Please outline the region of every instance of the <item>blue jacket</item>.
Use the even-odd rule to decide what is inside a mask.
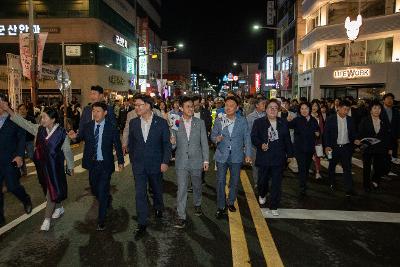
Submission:
[[[102,153],[105,166],[106,170],[110,173],[114,173],[115,169],[113,150],[115,148],[118,161],[118,164],[124,164],[124,160],[120,138],[119,132],[115,125],[106,120],[105,123],[102,138]],[[82,167],[86,169],[91,170],[93,166],[95,153],[95,138],[94,134],[95,130],[95,120],[85,124],[77,139],[80,141],[85,141],[82,163]]]
[[[215,160],[218,162],[225,163],[231,153],[231,163],[242,163],[245,155],[249,157],[251,156],[251,144],[250,133],[247,122],[246,118],[240,115],[236,115],[235,123],[232,132],[231,137],[229,133],[228,126],[222,129],[221,120],[220,118],[216,118],[211,134],[211,139],[217,146],[215,154]],[[217,136],[221,135],[224,137],[222,141],[218,143],[216,141]],[[228,149],[231,148],[231,151]]]
[[[128,144],[130,160],[131,161],[134,175],[147,173],[156,174],[161,172],[161,163],[169,164],[171,156],[171,148],[169,127],[167,121],[159,116],[153,115],[152,122],[149,131],[147,140],[145,143],[141,128],[141,121],[140,117],[132,119],[129,124],[129,129]]]
[[[335,114],[330,116],[326,119],[326,124],[324,130],[324,134],[323,139],[324,143],[324,147],[329,147],[334,148],[335,145],[337,145],[338,131],[338,124],[337,115]],[[351,145],[353,144],[357,136],[355,126],[353,120],[353,118],[349,116],[346,117],[347,123],[348,137]]]
[[[93,120],[92,117],[92,108],[91,106],[87,106],[83,109],[79,124],[78,136],[79,135],[85,125]],[[106,120],[111,122],[115,125],[117,125],[117,121],[115,115],[113,107],[109,105],[107,105],[107,111]]]
[[[287,157],[293,157],[293,150],[288,126],[286,120],[277,117],[277,127],[278,135],[279,139],[275,141],[268,143],[268,129],[271,125],[269,120],[265,117],[255,120],[254,122],[251,134],[251,138],[253,145],[257,148],[256,160],[255,165],[259,167],[270,166],[283,166],[286,162]],[[269,147],[267,151],[262,151],[262,143],[268,144]]]
[[[0,130],[0,141],[1,147],[0,158],[0,162],[1,168],[6,166],[11,165],[12,160],[17,156],[24,157],[25,151],[26,134],[25,130],[21,128],[13,122],[11,121],[9,115]]]

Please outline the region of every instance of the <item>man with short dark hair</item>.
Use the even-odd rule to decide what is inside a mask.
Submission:
[[[115,169],[113,150],[115,149],[118,160],[118,165],[120,172],[124,166],[124,161],[119,132],[116,125],[106,119],[108,106],[103,102],[95,102],[92,106],[92,112],[93,120],[84,125],[79,135],[70,130],[68,135],[72,140],[85,141],[82,163],[82,167],[89,171],[89,180],[92,192],[98,201],[99,205],[97,231],[101,231],[105,230],[105,221],[107,209],[111,202],[110,185],[111,176]]]
[[[392,93],[388,93],[383,96],[383,105],[384,109],[382,113],[383,118],[388,124],[390,129],[391,137],[391,145],[393,150],[392,153],[392,162],[396,164],[400,164],[400,160],[398,158],[398,144],[400,136],[400,114],[398,109],[393,107],[395,98],[393,94]]]
[[[159,116],[155,116],[152,111],[153,101],[148,95],[139,95],[135,97],[135,110],[138,116],[130,121],[129,126],[128,144],[130,161],[132,165],[132,169],[135,180],[136,200],[136,209],[138,220],[138,225],[135,234],[135,240],[138,240],[144,236],[146,232],[148,213],[147,184],[149,183],[153,193],[153,203],[155,211],[155,216],[161,220],[164,207],[162,183],[162,173],[167,172],[171,154],[170,132],[167,121]]]
[[[23,204],[26,213],[29,214],[32,210],[32,205],[30,197],[26,192],[24,188],[20,183],[19,179],[21,175],[19,168],[22,166],[25,152],[25,130],[16,125],[10,118],[10,115],[4,110],[0,108],[0,142],[1,146],[0,159],[0,227],[5,224],[4,209],[4,203],[2,187],[4,181],[8,190],[8,191],[15,195]],[[0,93],[0,101],[8,102],[8,98]]]
[[[351,169],[352,163],[353,145],[359,145],[360,141],[356,139],[356,131],[353,118],[348,115],[351,105],[347,100],[342,100],[338,103],[337,110],[337,114],[329,117],[327,119],[324,131],[324,141],[325,151],[330,160],[328,169],[331,191],[335,190],[335,175],[336,165],[340,162],[342,166],[345,183],[346,196],[349,197],[355,194],[353,187],[353,182]]]

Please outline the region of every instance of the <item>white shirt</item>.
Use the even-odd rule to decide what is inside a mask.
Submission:
[[[195,117],[201,119],[200,114],[200,112],[198,112],[196,113],[195,111],[194,116]]]
[[[190,137],[191,128],[192,118],[191,118],[188,120],[187,120],[183,118],[182,118],[184,125],[188,141]]]
[[[347,117],[345,117],[343,118],[338,115],[337,114],[338,126],[338,133],[337,144],[340,145],[348,144],[351,141],[349,141],[347,125]]]
[[[233,130],[235,124],[235,120],[236,119],[232,120],[233,122],[228,126],[228,130],[231,137]]]
[[[381,122],[379,118],[377,119],[372,118],[373,125],[375,133],[378,134],[380,130],[381,127],[380,122]]]
[[[152,112],[150,117],[148,121],[147,121],[142,117],[140,118],[141,122],[141,128],[144,140],[144,142],[147,142],[147,139],[151,125],[153,117],[153,112]]]

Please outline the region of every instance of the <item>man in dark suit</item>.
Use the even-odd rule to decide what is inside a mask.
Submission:
[[[167,171],[171,155],[170,133],[168,124],[166,120],[153,114],[152,109],[153,101],[148,95],[139,95],[135,97],[135,110],[138,117],[131,120],[129,127],[128,146],[130,159],[135,180],[136,200],[136,208],[138,219],[138,225],[135,236],[136,240],[140,239],[146,232],[148,212],[147,193],[147,184],[149,183],[153,193],[153,202],[156,218],[162,218],[162,213],[164,206],[162,194],[162,173]]]
[[[388,93],[383,96],[383,104],[384,109],[382,111],[382,117],[385,122],[389,125],[391,138],[392,156],[392,162],[396,164],[400,164],[400,162],[398,158],[398,143],[400,135],[400,115],[399,110],[393,107],[394,101],[394,96],[392,93]]]
[[[105,230],[105,220],[107,208],[111,200],[109,195],[111,175],[115,170],[113,148],[115,148],[117,156],[119,170],[121,171],[124,166],[124,160],[122,151],[122,147],[118,130],[114,124],[104,118],[107,116],[107,105],[102,102],[97,102],[92,105],[94,120],[86,124],[78,136],[71,130],[68,136],[72,139],[76,139],[85,141],[84,153],[83,154],[82,166],[89,171],[89,180],[91,188],[93,194],[99,202],[99,209],[97,230],[101,231]]]
[[[360,145],[360,141],[356,139],[356,132],[353,118],[347,115],[350,109],[351,104],[346,100],[340,100],[337,110],[337,114],[329,117],[327,119],[324,131],[324,141],[325,151],[328,156],[329,162],[328,172],[330,181],[331,190],[335,190],[335,172],[337,163],[341,162],[344,174],[346,196],[349,197],[356,194],[353,189],[353,182],[351,169],[352,165],[353,144]]]
[[[133,109],[130,107],[128,99],[125,99],[123,103],[123,107],[120,108],[118,119],[118,123],[120,131],[123,131],[127,118],[127,114]]]
[[[78,134],[82,131],[85,125],[93,120],[92,113],[92,108],[90,104],[83,109],[81,118],[80,118]],[[98,86],[93,86],[91,87],[90,96],[91,103],[102,102],[104,102],[104,90],[101,86],[97,85]],[[114,124],[115,125],[117,125],[117,121],[115,115],[113,106],[107,105],[107,113],[106,120],[108,120]]]
[[[195,96],[191,99],[193,100],[194,108],[194,117],[196,117],[203,120],[205,124],[206,130],[209,136],[210,132],[211,134],[212,123],[212,119],[211,112],[207,109],[202,107],[200,101],[201,103],[201,97],[199,96]]]
[[[23,186],[20,185],[19,179],[21,174],[19,169],[22,165],[25,152],[25,131],[10,120],[9,114],[4,110],[0,108],[0,144],[1,144],[0,161],[0,227],[5,224],[4,211],[4,204],[3,193],[1,189],[4,180],[5,181],[8,191],[12,193],[23,203],[25,211],[28,215],[32,210],[32,205],[30,197],[26,192]],[[8,101],[4,95],[0,95],[0,101]]]

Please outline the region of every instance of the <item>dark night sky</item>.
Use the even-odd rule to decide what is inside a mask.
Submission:
[[[171,45],[180,41],[185,42],[185,49],[169,57],[190,58],[192,61],[192,67],[209,70],[215,73],[222,73],[231,70],[232,62],[259,62],[264,54],[266,44],[267,34],[273,34],[273,32],[262,30],[257,33],[253,32],[251,28],[254,23],[258,21],[261,25],[265,25],[266,4],[266,0],[246,1],[206,0],[200,1],[186,0],[165,0],[163,3],[163,19],[162,26],[163,38],[168,40]]]

